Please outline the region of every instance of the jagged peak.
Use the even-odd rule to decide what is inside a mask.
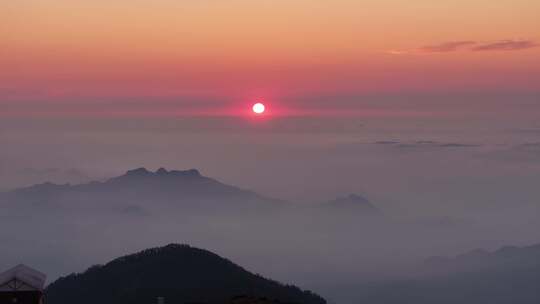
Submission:
[[[166,169],[162,167],[158,169],[155,173],[159,175],[164,175],[169,173],[170,172],[166,170]]]
[[[45,182],[43,183],[37,184],[22,188],[16,189],[14,191],[30,192],[37,191],[45,191],[62,189],[70,186],[72,185],[68,183],[64,184],[58,184],[50,182]]]
[[[128,176],[146,176],[150,174],[151,174],[151,172],[145,168],[143,167],[135,169],[131,170],[128,170],[125,175]]]
[[[338,202],[348,202],[357,203],[370,204],[369,200],[366,198],[362,196],[357,194],[351,193],[351,194],[344,196],[337,197],[337,198],[331,201],[335,203]]]
[[[366,198],[360,195],[352,193],[348,195],[339,197],[326,203],[325,206],[333,208],[343,209],[345,211],[350,211],[352,207],[354,210],[361,210],[367,214],[381,214],[381,211],[376,207]]]
[[[196,169],[180,170],[168,170],[162,167],[154,172],[150,171],[143,167],[135,169],[129,170],[123,176],[138,177],[144,177],[157,175],[162,176],[189,176],[187,177],[193,176],[193,177],[197,176],[201,176],[200,172]]]
[[[175,175],[188,176],[201,176],[200,172],[196,169],[188,169],[190,170],[185,170],[181,171],[175,170],[169,171],[169,174]]]

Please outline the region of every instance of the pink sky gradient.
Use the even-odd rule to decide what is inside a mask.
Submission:
[[[256,98],[265,100],[276,115],[402,115],[434,113],[445,115],[437,109],[438,97],[450,93],[462,96],[480,94],[491,96],[500,93],[511,97],[538,95],[540,79],[540,49],[538,45],[540,22],[533,12],[540,10],[540,6],[525,0],[513,1],[505,0],[487,4],[483,1],[440,1],[436,2],[391,0],[358,2],[339,0],[331,5],[321,1],[264,1],[255,3],[239,0],[228,3],[185,1],[180,4],[173,1],[44,1],[28,0],[0,4],[0,15],[3,25],[0,29],[0,100],[2,116],[78,115],[87,116],[154,116],[241,115]],[[392,107],[366,106],[366,96],[397,96]],[[419,94],[434,96],[432,104],[409,108],[410,100]],[[357,102],[344,105],[339,96],[357,96]],[[491,106],[489,98],[476,98],[469,103]],[[332,96],[325,101],[312,102],[315,96]]]

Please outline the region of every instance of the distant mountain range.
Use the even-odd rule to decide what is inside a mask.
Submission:
[[[124,213],[144,214],[158,210],[178,210],[184,212],[234,211],[275,207],[282,205],[281,201],[265,197],[250,191],[224,184],[214,179],[201,175],[198,170],[193,169],[182,171],[159,169],[155,173],[143,168],[128,171],[123,175],[115,177],[103,182],[94,182],[76,185],[44,183],[25,188],[18,189],[0,194],[0,201],[7,205],[26,206],[34,208],[59,209],[81,208],[81,205],[92,210],[114,211]]]
[[[46,213],[69,210],[73,211],[118,213],[126,215],[147,215],[155,212],[180,213],[230,213],[235,214],[247,212],[274,211],[293,206],[284,201],[263,196],[254,192],[222,183],[214,179],[201,175],[198,170],[192,169],[183,171],[173,170],[169,171],[163,168],[153,172],[143,168],[138,168],[102,182],[92,182],[78,185],[45,183],[18,189],[0,194],[0,207],[29,208]],[[354,215],[362,214],[367,215],[380,214],[379,210],[372,205],[367,199],[357,195],[348,195],[320,205],[314,204],[310,207],[332,215],[336,211]]]
[[[493,252],[482,249],[476,249],[454,257],[430,257],[425,262],[426,266],[430,268],[435,273],[443,273],[476,272],[488,270],[491,271],[518,271],[529,268],[540,267],[540,244],[526,247],[505,246]]]
[[[360,303],[382,303],[386,304],[409,303],[426,304],[430,303],[447,304],[455,303],[470,304],[484,303],[497,304],[529,304],[540,303],[540,244],[532,246],[524,247],[505,247],[493,252],[482,250],[475,250],[453,258],[437,257],[429,258],[424,265],[430,272],[420,277],[390,281],[374,282],[367,284],[359,284],[357,291],[359,296],[355,298]]]
[[[141,304],[156,303],[157,297],[163,297],[166,303],[286,303],[325,304],[326,300],[311,292],[301,290],[297,287],[276,282],[251,273],[239,266],[211,252],[186,245],[172,244],[164,247],[148,249],[141,252],[116,259],[104,265],[93,266],[84,272],[63,277],[49,285],[46,291],[46,301],[50,304]]]

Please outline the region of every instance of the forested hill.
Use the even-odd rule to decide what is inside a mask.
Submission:
[[[265,298],[277,302],[287,303],[326,304],[325,300],[312,292],[300,290],[298,287],[282,284],[251,273],[239,266],[211,252],[186,245],[171,244],[164,247],[148,249],[141,252],[116,259],[104,265],[94,266],[84,272],[63,277],[49,285],[46,291],[46,299],[48,304],[140,304],[156,303],[156,297],[164,297],[167,304],[194,303],[227,303],[234,299],[242,296],[247,297]]]

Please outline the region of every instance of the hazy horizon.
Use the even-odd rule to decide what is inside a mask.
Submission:
[[[426,259],[435,256],[459,256],[477,248],[494,251],[502,247],[540,244],[540,120],[540,3],[527,0],[365,0],[229,1],[113,0],[107,1],[23,0],[0,2],[0,240],[4,246],[0,269],[22,262],[47,272],[52,279],[143,249],[173,243],[184,243],[210,250],[264,276],[319,291],[333,304],[353,304],[371,291],[372,279],[390,284],[396,280],[425,275]],[[203,176],[156,176],[152,179],[72,186],[124,176],[125,172],[142,166],[152,171],[198,169]],[[24,191],[12,191],[47,182],[66,186],[43,186]],[[462,268],[470,270],[481,263],[475,260]]]

